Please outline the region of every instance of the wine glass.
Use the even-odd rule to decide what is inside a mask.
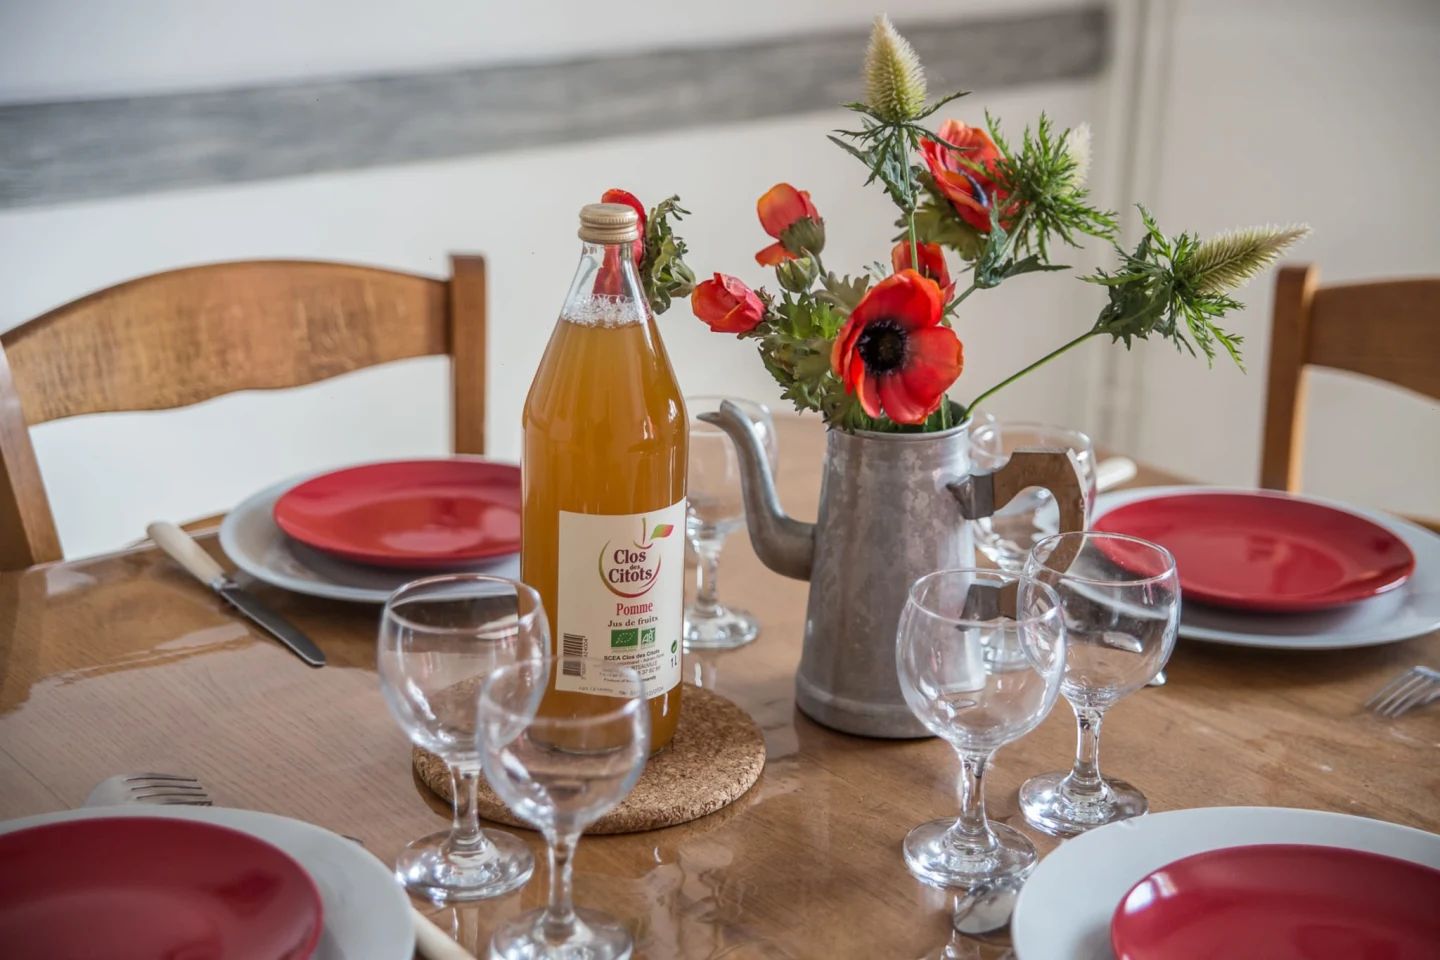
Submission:
[[[1094,827],[1143,814],[1149,808],[1145,795],[1131,784],[1101,776],[1099,754],[1101,726],[1105,711],[1124,696],[1144,686],[1163,669],[1175,645],[1180,605],[1180,588],[1173,557],[1163,547],[1141,539],[1110,533],[1076,532],[1049,537],[1036,545],[1024,568],[1025,575],[1053,587],[1061,599],[1069,648],[1061,693],[1070,703],[1077,717],[1078,741],[1075,763],[1069,772],[1041,774],[1026,781],[1020,789],[1020,805],[1026,820],[1040,830],[1059,836],[1074,836]]]
[[[689,541],[697,556],[697,586],[694,600],[685,607],[683,637],[686,650],[737,648],[754,640],[760,627],[752,614],[722,605],[718,598],[718,569],[721,548],[726,537],[745,524],[739,463],[731,438],[720,428],[699,419],[699,414],[718,411],[722,402],[728,401],[740,409],[754,424],[773,472],[777,458],[777,442],[774,424],[767,406],[739,398],[720,396],[685,397],[690,423],[686,530]]]
[[[1096,458],[1090,438],[1081,431],[1038,423],[1001,420],[983,413],[970,430],[972,458],[975,467],[982,472],[993,472],[1003,467],[1016,450],[1027,448],[1054,448],[1068,450],[1075,456],[1085,496],[1086,517],[1090,517],[1097,495]],[[1021,571],[1029,551],[1038,541],[1059,531],[1059,509],[1049,491],[1039,487],[1033,487],[1022,491],[992,515],[977,521],[976,544],[981,553],[1003,570]]]
[[[631,956],[632,938],[623,926],[604,913],[573,907],[572,861],[582,829],[619,804],[639,779],[649,751],[649,711],[643,682],[636,670],[598,660],[584,660],[580,669],[604,677],[607,687],[624,692],[597,708],[556,706],[536,713],[557,664],[572,668],[577,658],[547,658],[503,666],[488,677],[479,696],[478,713],[483,765],[488,782],[516,815],[537,827],[548,843],[550,879],[548,906],[517,917],[497,929],[491,942],[491,956],[508,960],[544,958],[584,958],[588,960],[614,960]]]
[[[403,586],[388,598],[382,617],[376,658],[381,687],[392,714],[414,743],[444,759],[449,766],[454,802],[452,828],[411,841],[396,861],[395,875],[412,893],[439,902],[481,899],[502,895],[523,886],[534,870],[534,858],[524,841],[507,832],[479,827],[475,801],[482,760],[477,743],[475,703],[483,678],[502,665],[546,654],[549,646],[549,628],[539,595],[529,585],[502,578],[469,573],[424,578]]]
[[[1038,858],[1033,844],[1018,830],[986,819],[982,777],[995,750],[1033,730],[1055,705],[1064,668],[1066,644],[1058,596],[1051,587],[1009,572],[954,569],[927,574],[912,585],[897,631],[898,680],[908,706],[926,727],[957,750],[961,764],[961,817],[935,820],[911,829],[902,847],[908,869],[921,880],[939,886],[971,887],[1026,876]]]

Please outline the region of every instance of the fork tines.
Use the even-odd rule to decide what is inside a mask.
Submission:
[[[1367,701],[1365,706],[1381,716],[1388,718],[1397,717],[1415,707],[1428,702],[1440,694],[1440,672],[1428,667],[1417,665],[1397,676]]]
[[[125,789],[133,799],[149,803],[197,805],[207,806],[212,804],[208,795],[197,779],[188,776],[154,773],[141,773],[124,778]]]

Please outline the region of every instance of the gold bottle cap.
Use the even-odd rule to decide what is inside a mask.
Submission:
[[[578,236],[586,242],[605,244],[617,244],[636,240],[639,236],[638,216],[635,210],[625,204],[609,203],[592,203],[584,206],[580,212],[580,225]]]

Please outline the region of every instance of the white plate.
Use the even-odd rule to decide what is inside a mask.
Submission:
[[[1416,570],[1405,584],[1384,594],[1336,609],[1301,613],[1260,613],[1229,610],[1197,604],[1182,604],[1179,633],[1184,638],[1244,646],[1283,649],[1336,649],[1385,644],[1422,636],[1440,628],[1440,536],[1383,512],[1309,496],[1298,498],[1353,513],[1390,530],[1407,544],[1416,558]],[[1100,495],[1093,515],[1097,518],[1117,508],[1133,502],[1165,496],[1220,493],[1256,493],[1254,489],[1186,486],[1165,486],[1118,491]]]
[[[1192,854],[1238,845],[1285,843],[1330,846],[1372,852],[1440,869],[1440,835],[1372,819],[1319,811],[1260,807],[1217,807],[1165,812],[1107,825],[1068,841],[1042,860],[1021,890],[1012,920],[1013,947],[1019,960],[1113,960],[1109,934],[1111,917],[1118,903],[1134,884],[1156,869]]]
[[[282,481],[253,495],[234,508],[221,523],[220,538],[222,549],[241,570],[258,580],[297,593],[353,602],[384,603],[392,592],[408,582],[441,571],[389,570],[346,562],[300,544],[283,533],[273,520],[274,503],[283,493],[317,473]],[[518,579],[518,554],[458,569]]]
[[[310,875],[320,892],[323,904],[323,931],[312,960],[410,960],[414,950],[414,935],[408,898],[385,865],[358,844],[312,824],[272,814],[237,809],[169,806],[130,805],[82,808],[29,817],[0,823],[0,834],[46,824],[102,817],[168,817],[212,823],[248,833],[277,847],[295,859]]]

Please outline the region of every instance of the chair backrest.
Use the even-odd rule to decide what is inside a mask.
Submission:
[[[246,261],[187,268],[137,278],[78,299],[0,335],[0,569],[14,569],[61,558],[58,536],[28,433],[29,426],[87,413],[170,409],[241,390],[295,387],[380,363],[415,357],[448,354],[453,358],[454,449],[461,453],[483,453],[486,281],[483,257],[454,256],[449,280],[354,265],[298,261]]]
[[[1261,473],[1261,486],[1294,492],[1300,489],[1306,390],[1305,367],[1318,366],[1360,373],[1440,400],[1440,278],[1408,279],[1320,286],[1318,267],[1309,265],[1284,267],[1278,273],[1273,317]]]

